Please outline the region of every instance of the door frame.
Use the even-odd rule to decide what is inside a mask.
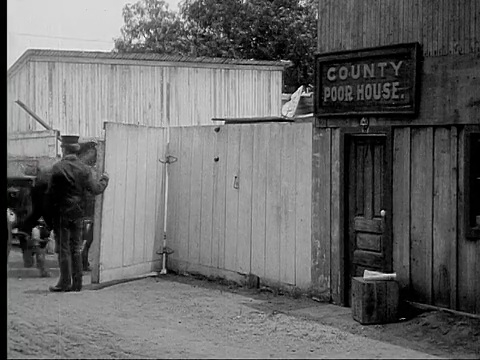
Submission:
[[[385,182],[389,190],[385,197],[385,209],[390,216],[387,216],[385,223],[385,235],[393,242],[393,232],[392,228],[393,220],[392,206],[393,192],[392,182],[393,160],[393,128],[390,126],[370,126],[366,132],[359,127],[346,127],[341,129],[340,144],[340,148],[343,153],[341,164],[340,190],[341,196],[340,223],[341,232],[339,248],[341,252],[340,275],[341,280],[339,297],[342,306],[350,306],[349,292],[350,280],[350,270],[348,270],[350,265],[349,247],[348,198],[348,181],[349,171],[348,167],[349,149],[349,139],[355,135],[364,136],[372,135],[376,136],[380,135],[385,137],[385,159],[386,167],[385,171],[386,177]],[[393,243],[391,249],[387,255],[387,263],[393,266]]]

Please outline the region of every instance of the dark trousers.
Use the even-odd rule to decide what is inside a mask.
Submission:
[[[85,242],[83,246],[82,255],[83,270],[88,271],[90,266],[89,262],[88,257],[89,250],[93,241],[93,230],[92,221],[90,220],[85,220],[83,221],[82,236],[84,242]]]
[[[81,249],[82,243],[82,220],[72,220],[61,218],[55,221],[54,229],[56,250],[58,254],[58,258],[60,270],[60,277],[57,286],[68,289],[71,285],[74,290],[80,290],[82,286],[82,278],[83,274]]]

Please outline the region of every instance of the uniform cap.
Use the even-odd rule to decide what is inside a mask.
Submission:
[[[79,136],[77,135],[63,135],[62,137],[61,135],[61,140],[62,146],[67,145],[71,145],[78,144]]]

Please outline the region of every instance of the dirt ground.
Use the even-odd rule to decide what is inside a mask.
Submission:
[[[86,289],[78,293],[49,293],[48,286],[56,283],[59,269],[53,269],[53,278],[39,278],[35,269],[22,269],[21,255],[17,249],[12,254],[8,272],[7,288],[8,358],[439,358],[480,358],[480,320],[437,311],[420,313],[409,319],[393,324],[363,326],[352,319],[351,309],[318,302],[304,296],[294,297],[265,289],[248,289],[234,284],[197,277],[171,274],[147,278],[98,289],[89,283],[89,275],[85,276]],[[55,257],[49,254],[48,261],[51,267],[56,267]]]

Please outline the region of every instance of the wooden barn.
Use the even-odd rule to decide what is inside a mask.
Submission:
[[[319,0],[318,41],[318,54],[316,58],[315,123],[313,131],[312,278],[312,285],[320,292],[330,292],[332,300],[338,304],[349,305],[351,277],[362,275],[365,269],[396,272],[404,299],[480,315],[480,25],[480,3],[476,0],[423,1],[419,0]]]
[[[201,125],[212,124],[211,118],[219,117],[280,116],[283,72],[290,62],[282,62],[203,58],[193,58],[155,54],[122,54],[110,52],[91,52],[31,49],[26,51],[7,71],[8,102],[7,107],[7,125],[8,133],[35,131],[45,129],[14,102],[19,100],[26,105],[55,130],[65,133],[77,133],[86,138],[102,137],[103,121],[161,127]]]

